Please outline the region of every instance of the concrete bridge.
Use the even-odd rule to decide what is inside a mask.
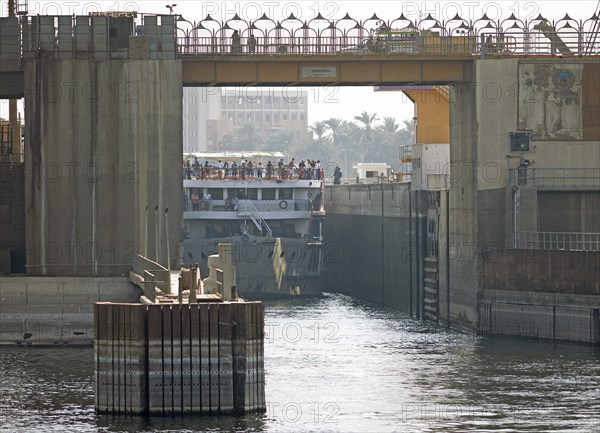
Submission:
[[[429,16],[421,22],[341,19],[327,24],[291,22],[239,25],[239,36],[232,35],[232,23],[213,23],[212,17],[193,23],[176,16],[141,16],[141,22],[129,16],[40,16],[0,19],[0,98],[25,98],[26,130],[25,189],[27,274],[31,276],[124,276],[134,265],[135,254],[156,248],[156,261],[176,267],[182,238],[182,90],[184,86],[269,85],[450,85],[448,96],[441,101],[449,108],[450,165],[461,170],[453,176],[447,201],[450,212],[448,239],[479,251],[492,242],[505,247],[513,227],[508,172],[520,154],[507,151],[509,132],[532,130],[536,163],[548,166],[597,167],[600,156],[600,90],[600,42],[597,17],[578,21],[567,18],[551,24],[541,17],[526,24],[512,17],[496,22],[483,17],[475,22],[457,19],[442,23]],[[454,322],[474,323],[481,262],[478,254],[458,257],[451,265],[453,300],[448,312]],[[500,169],[493,179],[482,168],[492,164]],[[555,121],[545,121],[550,112]]]

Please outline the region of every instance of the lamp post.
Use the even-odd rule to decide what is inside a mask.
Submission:
[[[185,22],[191,25],[191,29],[185,29],[178,27],[176,29],[183,32],[185,36],[185,46],[187,50],[186,54],[190,54],[190,38],[197,39],[197,35],[194,33],[198,30],[206,30],[206,29],[201,22],[195,22],[197,21],[192,22],[186,19],[180,14],[176,21],[179,23]],[[197,53],[197,42],[195,39],[194,44],[194,54]]]
[[[172,4],[170,5],[166,5],[166,9],[167,7],[170,11],[170,14],[173,15],[173,9],[178,5],[176,4]]]

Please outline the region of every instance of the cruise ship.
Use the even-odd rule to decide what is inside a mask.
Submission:
[[[325,218],[323,195],[323,171],[310,165],[283,163],[284,156],[280,153],[245,152],[241,153],[208,153],[192,154],[200,162],[186,166],[184,162],[184,227],[183,262],[188,265],[199,264],[203,279],[208,275],[208,256],[218,253],[218,245],[223,242],[232,243],[238,294],[247,299],[255,300],[315,296],[322,295],[323,246],[322,225]]]

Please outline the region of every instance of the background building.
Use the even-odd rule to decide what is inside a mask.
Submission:
[[[254,131],[264,139],[271,133],[282,131],[293,133],[297,139],[307,135],[308,123],[308,92],[295,88],[185,88],[183,103],[183,152],[196,152],[222,150],[219,145],[228,134],[233,136],[253,124]]]

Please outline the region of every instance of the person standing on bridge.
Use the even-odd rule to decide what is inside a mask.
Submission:
[[[249,54],[255,54],[257,41],[253,33],[250,33],[247,44],[248,46],[248,50]]]
[[[234,30],[232,37],[232,52],[233,54],[237,54],[241,53],[241,43],[240,36],[238,30]]]

